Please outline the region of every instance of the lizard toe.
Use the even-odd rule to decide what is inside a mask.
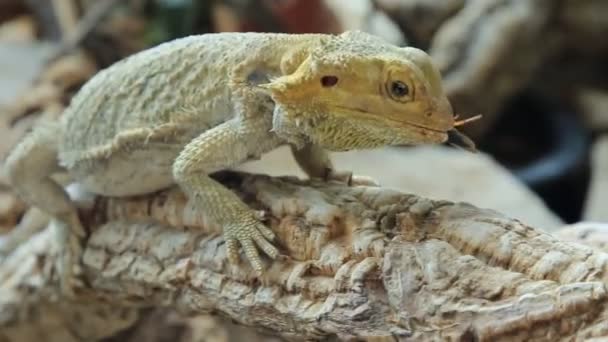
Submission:
[[[252,239],[248,238],[240,241],[244,251],[250,263],[253,268],[258,274],[262,273],[264,268],[258,252],[256,247]]]
[[[59,279],[59,284],[62,295],[68,298],[73,298],[76,296],[75,289],[77,287],[82,286],[82,283],[76,276],[77,271],[73,261],[73,256],[69,253],[64,253],[59,257],[58,262],[56,266]]]
[[[226,250],[227,256],[229,263],[233,264],[234,265],[238,264],[239,260],[238,243],[237,239],[229,238],[227,239],[226,240]]]
[[[260,249],[272,259],[276,259],[279,254],[278,249],[268,240],[273,240],[275,236],[274,232],[264,224],[257,219],[257,213],[253,211],[249,211],[238,215],[241,219],[237,222],[232,222],[224,226],[224,237],[226,241],[228,257],[233,260],[238,259],[239,250],[237,246],[241,246],[249,262],[260,276],[264,268],[258,249]]]
[[[278,249],[264,238],[266,237],[259,233],[253,235],[253,240],[255,241],[259,248],[261,248],[270,258],[275,259],[278,257],[279,253]]]
[[[66,223],[62,221],[52,221],[54,231],[59,232],[58,236],[56,267],[61,293],[67,298],[74,298],[76,294],[75,289],[79,287],[84,287],[84,281],[79,278],[83,273],[82,267],[80,263],[83,250],[82,242],[77,233],[77,232],[67,229]]]
[[[267,240],[274,240],[276,236],[274,232],[269,228],[265,225],[261,224],[258,224],[257,231],[263,235]]]

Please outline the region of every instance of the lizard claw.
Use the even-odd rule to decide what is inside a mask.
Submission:
[[[246,256],[254,269],[258,274],[262,274],[264,268],[258,250],[260,249],[272,259],[276,259],[279,255],[278,249],[268,241],[275,238],[274,232],[263,224],[257,218],[257,214],[252,212],[250,216],[243,222],[229,224],[225,225],[224,232],[224,237],[226,241],[227,250],[227,254],[229,262],[234,264],[238,263],[239,258],[238,249],[238,244],[241,245]]]
[[[264,210],[254,210],[253,212],[256,219],[260,221],[263,221],[267,219],[267,212]],[[270,239],[272,239],[271,237]]]

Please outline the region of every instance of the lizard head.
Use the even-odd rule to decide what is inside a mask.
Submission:
[[[289,141],[303,137],[327,149],[337,151],[365,148],[374,148],[389,145],[411,145],[425,143],[442,143],[448,139],[448,132],[453,130],[455,121],[451,106],[442,88],[440,75],[427,54],[421,50],[409,47],[398,47],[387,43],[378,38],[362,32],[346,32],[323,41],[315,49],[302,54],[301,61],[289,72],[260,86],[269,91],[275,105],[273,129]]]

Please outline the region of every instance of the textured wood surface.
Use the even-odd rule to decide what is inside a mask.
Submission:
[[[396,337],[401,340],[440,339],[493,341],[502,340],[551,340],[608,335],[606,278],[605,273],[608,255],[581,244],[569,243],[490,210],[482,210],[469,205],[433,201],[381,188],[355,187],[245,174],[221,173],[219,179],[236,190],[249,205],[267,211],[269,223],[277,234],[284,258],[271,264],[263,278],[256,278],[246,261],[237,266],[228,265],[219,228],[211,225],[189,207],[184,195],[175,188],[149,196],[125,199],[83,198],[82,212],[92,230],[83,259],[87,286],[80,291],[76,303],[57,298],[50,230],[43,231],[10,255],[0,267],[0,341],[29,341],[44,335],[47,340],[66,340],[68,335],[89,339],[111,336],[135,323],[142,308],[168,307],[189,314],[212,313],[286,337],[322,339],[329,337],[347,338]]]

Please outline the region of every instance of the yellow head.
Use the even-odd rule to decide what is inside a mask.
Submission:
[[[330,150],[339,151],[402,144],[441,143],[447,140],[449,131],[455,127],[452,109],[442,89],[440,75],[425,52],[411,47],[402,48],[389,44],[378,38],[362,32],[348,32],[322,40],[313,50],[302,54],[302,60],[292,72],[260,86],[269,90],[275,104],[275,131],[287,139],[304,134],[308,140]]]

